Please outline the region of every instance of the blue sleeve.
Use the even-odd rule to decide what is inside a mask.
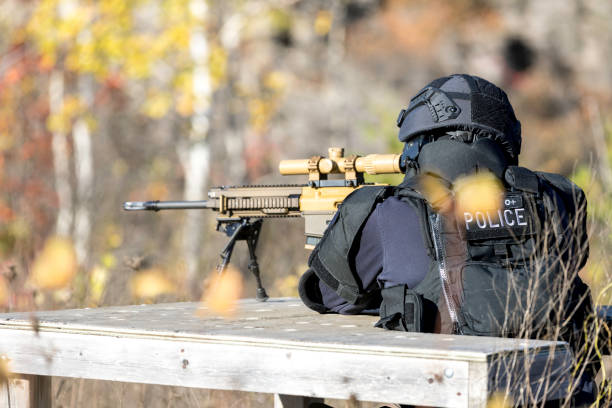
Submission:
[[[410,289],[416,287],[424,278],[428,270],[430,262],[424,241],[420,218],[415,208],[407,202],[402,201],[396,197],[390,197],[379,206],[378,227],[380,234],[381,245],[384,250],[382,271],[377,278],[381,287],[389,287],[405,283]]]
[[[429,267],[430,260],[427,254],[420,220],[416,210],[413,206],[395,197],[390,197],[383,202],[378,204],[366,222],[360,236],[357,240],[357,246],[354,256],[350,261],[353,269],[361,282],[362,288],[371,289],[378,287],[389,287],[401,284],[405,284],[410,288],[417,286],[425,276]],[[322,296],[322,302],[330,311],[342,314],[356,314],[369,312],[364,310],[366,306],[355,306],[345,301],[323,282],[319,280],[319,286]]]

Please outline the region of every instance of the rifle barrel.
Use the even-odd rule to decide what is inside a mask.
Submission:
[[[123,208],[127,211],[150,210],[148,211],[171,210],[196,209],[205,209],[212,208],[210,205],[209,200],[204,200],[200,201],[156,201],[134,202],[125,202]]]

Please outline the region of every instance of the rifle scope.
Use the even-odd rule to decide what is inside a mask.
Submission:
[[[357,156],[344,157],[344,148],[334,147],[328,149],[329,158],[324,158],[319,156],[315,156],[309,159],[289,160],[282,160],[279,164],[279,170],[282,175],[296,175],[313,173],[313,171],[322,174],[346,173],[350,171],[355,171],[359,173],[366,173],[371,175],[382,174],[404,173],[399,163],[401,155],[397,154],[372,154],[361,157]]]

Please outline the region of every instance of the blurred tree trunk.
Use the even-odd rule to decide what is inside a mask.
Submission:
[[[332,21],[328,34],[328,39],[325,74],[327,84],[326,101],[329,112],[336,112],[341,114],[329,115],[329,123],[331,134],[332,144],[342,146],[350,146],[354,145],[354,141],[349,139],[351,136],[349,120],[350,116],[347,111],[347,107],[346,98],[342,95],[343,85],[346,81],[345,74],[342,64],[344,59],[346,34],[346,23],[345,6],[340,0],[334,0],[329,7]]]
[[[608,154],[609,150],[607,145],[606,136],[606,131],[598,101],[592,97],[585,98],[585,103],[588,113],[591,126],[591,131],[594,141],[595,149],[600,177],[605,190],[609,193],[612,192],[612,168]]]
[[[74,239],[76,253],[79,264],[82,265],[86,262],[91,232],[91,215],[90,210],[93,187],[94,173],[91,133],[89,126],[82,115],[75,123],[73,131],[75,168],[76,184],[76,211],[75,216]],[[88,110],[92,107],[93,101],[93,84],[92,79],[89,75],[83,74],[79,77],[78,84],[78,88],[80,99],[84,103]]]
[[[190,38],[190,52],[194,65],[193,79],[194,109],[188,141],[178,144],[178,154],[185,173],[184,200],[203,200],[209,174],[210,148],[207,139],[210,126],[210,105],[212,94],[212,89],[208,65],[209,45],[206,35],[205,26],[208,11],[208,7],[205,0],[190,0],[190,10],[199,23],[192,31]],[[183,238],[183,250],[186,267],[186,282],[191,295],[197,298],[201,287],[198,276],[199,256],[201,251],[203,211],[187,211],[185,220]]]
[[[59,127],[52,132],[52,146],[54,167],[55,187],[58,198],[58,214],[56,224],[56,234],[61,236],[68,237],[73,223],[72,200],[72,190],[70,182],[70,177],[69,164],[70,158],[68,146],[67,136],[64,130]],[[54,69],[51,73],[49,83],[49,102],[51,115],[57,117],[62,114],[64,93],[64,72],[58,69]]]
[[[227,82],[224,87],[224,94],[227,121],[225,122],[225,128],[222,132],[224,145],[227,156],[231,161],[231,165],[228,167],[229,177],[233,182],[237,183],[245,178],[246,168],[243,158],[244,145],[243,136],[236,114],[236,101],[233,95],[235,83],[240,76],[241,62],[239,50],[241,30],[244,23],[242,15],[238,12],[234,13],[231,5],[228,5],[226,12],[227,16],[220,32],[220,41],[227,55]]]

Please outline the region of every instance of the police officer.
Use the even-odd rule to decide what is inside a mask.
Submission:
[[[405,143],[402,159],[406,167],[406,182],[418,174],[433,173],[450,183],[463,174],[468,174],[476,170],[488,169],[500,177],[507,165],[517,164],[521,143],[521,126],[504,91],[484,79],[468,75],[454,75],[433,80],[413,97],[407,109],[401,111],[397,120],[400,141]],[[367,219],[350,254],[350,260],[359,284],[365,291],[376,293],[377,289],[404,284],[411,288],[416,287],[425,277],[430,263],[419,214],[414,206],[396,196],[392,196],[377,204]],[[318,312],[335,312],[344,314],[377,313],[381,297],[375,296],[367,303],[354,304],[341,297],[311,270],[303,277],[300,294],[305,303]]]

